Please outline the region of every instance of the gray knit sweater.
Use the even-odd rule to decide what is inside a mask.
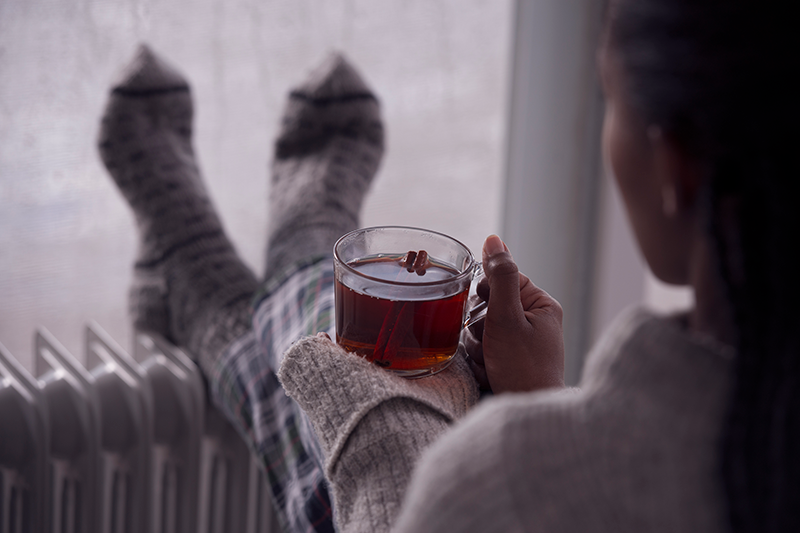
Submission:
[[[412,381],[400,379],[320,338],[300,340],[287,354],[279,375],[288,394],[309,414],[326,455],[326,471],[333,493],[339,531],[463,532],[568,531],[724,531],[724,502],[718,467],[718,450],[730,380],[732,352],[712,341],[688,334],[679,317],[659,318],[639,309],[623,314],[588,357],[580,390],[504,395],[485,401],[461,419],[478,395],[465,363],[460,360],[438,376]]]

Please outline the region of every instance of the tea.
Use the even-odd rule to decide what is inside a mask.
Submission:
[[[369,282],[365,281],[362,286],[347,287],[337,279],[335,284],[336,298],[336,342],[349,351],[354,352],[383,367],[399,372],[442,368],[457,350],[468,291],[468,287],[455,294],[441,294],[435,299],[413,299],[413,286],[394,285],[392,298],[370,294]],[[458,270],[429,257],[427,267],[420,272],[410,271],[403,266],[403,254],[374,256],[347,262],[348,266],[365,276],[391,282],[420,283],[443,281],[458,276]]]

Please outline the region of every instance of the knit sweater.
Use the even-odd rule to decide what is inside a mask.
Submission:
[[[411,381],[400,379],[320,338],[303,339],[288,351],[279,375],[288,394],[309,414],[326,456],[326,471],[333,493],[339,531],[399,531],[403,532],[516,531],[698,531],[725,531],[724,496],[718,467],[720,439],[731,380],[732,352],[709,339],[689,334],[680,317],[658,317],[639,309],[622,314],[588,357],[580,389],[496,396],[464,414],[476,398],[475,385],[463,360],[438,376]]]

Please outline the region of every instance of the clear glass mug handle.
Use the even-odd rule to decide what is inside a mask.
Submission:
[[[488,302],[484,301],[481,301],[473,307],[467,312],[463,327],[466,328],[471,326],[479,322],[485,318],[488,307]],[[480,262],[476,262],[474,269],[473,279],[470,288],[468,300],[474,295],[478,283],[484,276],[484,271]]]

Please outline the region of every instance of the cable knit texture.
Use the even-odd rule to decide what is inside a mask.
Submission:
[[[464,531],[515,532],[692,531],[717,532],[726,530],[723,488],[718,470],[719,446],[731,380],[733,352],[711,340],[690,334],[679,317],[658,317],[639,309],[623,314],[588,357],[580,390],[505,395],[487,400],[448,430],[446,422],[463,412],[463,403],[454,391],[452,413],[417,399],[434,390],[443,401],[446,397],[439,387],[450,387],[462,381],[431,378],[403,382],[321,340],[297,344],[288,355],[280,374],[288,391],[308,413],[321,437],[338,510],[337,523],[341,531],[459,532]],[[425,449],[407,488],[405,483],[416,454]]]
[[[390,373],[342,349],[327,339],[312,337],[297,342],[286,354],[278,376],[287,392],[309,415],[326,457],[326,475],[332,485],[337,524],[346,531],[369,531],[388,530],[395,518],[415,464],[425,449],[456,420],[460,419],[478,399],[478,387],[464,359],[458,355],[449,368],[436,375],[417,380],[406,380]]]

